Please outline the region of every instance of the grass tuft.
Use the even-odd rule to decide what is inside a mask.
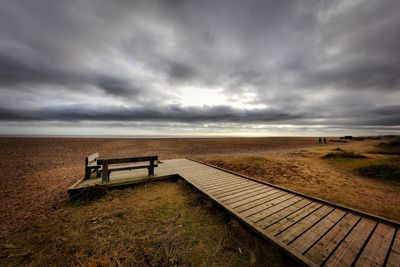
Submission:
[[[382,142],[377,145],[379,147],[400,147],[400,139],[394,139],[396,140],[392,140],[387,142]]]
[[[400,139],[396,138],[398,139],[391,140],[386,142],[382,142],[376,145],[375,149],[372,151],[371,152],[373,153],[391,155],[400,155]]]
[[[322,158],[327,159],[363,159],[368,157],[357,152],[350,150],[344,150],[339,148],[335,148],[337,149],[334,149],[334,152],[330,152],[323,156],[322,157]]]
[[[94,187],[92,188],[84,189],[81,191],[71,196],[68,203],[72,205],[73,206],[79,206],[87,204],[93,201],[101,198],[108,194],[108,190],[107,189],[100,187]]]
[[[400,169],[399,167],[388,164],[379,164],[377,165],[373,165],[362,167],[357,169],[360,175],[371,178],[383,179],[394,180],[399,180],[400,182]]]

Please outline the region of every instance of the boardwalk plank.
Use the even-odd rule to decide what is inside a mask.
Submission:
[[[229,206],[233,209],[238,208],[252,202],[257,201],[263,202],[265,198],[270,197],[275,197],[280,196],[287,193],[275,189],[274,190],[268,191],[263,193],[259,195],[252,196],[248,198],[243,199],[238,201],[232,202],[234,203],[229,203]]]
[[[351,266],[353,262],[359,253],[370,234],[373,230],[377,223],[371,220],[364,218],[362,218],[349,234],[336,249],[333,254],[329,257],[323,266]]]
[[[249,190],[243,192],[237,193],[234,195],[222,197],[219,198],[220,200],[228,204],[231,203],[259,194],[261,194],[265,192],[273,190],[273,188],[262,186],[262,187]]]
[[[394,228],[384,224],[379,223],[373,234],[367,244],[355,265],[357,267],[361,267],[369,265],[374,266],[383,266],[392,240],[395,232]]]
[[[248,217],[259,212],[264,210],[268,208],[276,205],[282,202],[291,198],[296,197],[295,195],[291,194],[286,194],[271,200],[269,200],[263,203],[257,204],[253,206],[251,206],[246,209],[242,209],[239,211],[240,215],[244,217]]]
[[[220,191],[211,193],[218,198],[219,198],[227,196],[231,196],[244,191],[257,188],[260,188],[260,185],[256,184],[250,184],[248,185],[240,186],[240,187],[228,192],[223,191],[219,192]]]
[[[339,223],[326,234],[324,235],[322,239],[317,242],[305,255],[308,258],[314,262],[318,265],[322,264],[325,260],[334,250],[338,245],[346,236],[360,219],[360,216],[355,215],[349,212]]]
[[[228,181],[216,184],[207,184],[203,186],[198,186],[205,190],[211,189],[212,190],[216,190],[220,188],[224,188],[228,186],[232,186],[244,183],[248,183],[248,181],[239,180],[237,181]]]
[[[302,254],[304,253],[326,233],[340,220],[346,215],[346,212],[340,209],[336,209],[330,213],[324,218],[306,231],[301,234],[302,235],[289,244],[294,250]]]
[[[197,186],[203,187],[212,186],[216,186],[220,184],[227,183],[235,182],[236,181],[240,181],[240,179],[234,179],[232,180],[225,178],[216,180],[207,179],[203,179],[199,181],[195,180],[192,179],[192,181],[196,183]]]
[[[295,197],[288,199],[276,205],[269,207],[266,209],[259,212],[248,217],[249,220],[255,223],[267,217],[268,216],[273,214],[279,211],[296,203],[302,200],[303,198],[299,196],[295,196]]]
[[[284,230],[302,219],[307,216],[311,213],[322,207],[322,204],[318,202],[314,202],[288,216],[276,223],[264,229],[265,232],[273,236],[277,235],[278,234]]]
[[[218,196],[219,200],[222,201],[240,197],[248,195],[254,192],[258,192],[266,189],[264,186],[260,185],[255,185],[255,186],[248,188],[243,188],[243,190],[224,196]]]
[[[236,187],[232,187],[221,189],[217,191],[205,190],[208,193],[216,197],[220,195],[223,196],[235,194],[235,193],[240,192],[247,189],[253,188],[254,184],[241,184],[241,185]]]
[[[331,212],[334,208],[326,205],[325,205],[321,207],[321,208],[310,214],[295,224],[286,229],[277,235],[276,236],[280,241],[286,244],[287,244],[293,240],[305,231],[315,223],[316,223],[321,219]]]
[[[266,217],[261,220],[256,223],[259,227],[264,229],[279,221],[293,213],[310,204],[313,201],[306,199],[302,199],[301,201],[297,202],[294,204],[287,207],[276,213]]]
[[[237,188],[241,186],[239,185],[246,184],[252,184],[255,182],[249,181],[245,181],[241,180],[243,181],[229,182],[218,185],[204,186],[202,188],[209,191],[216,191],[221,190],[227,188],[235,187]]]
[[[200,184],[211,183],[216,183],[225,181],[229,182],[230,181],[241,180],[240,177],[231,176],[221,175],[217,173],[203,173],[199,168],[197,175],[190,175],[191,180],[192,179],[196,181],[196,183]],[[188,176],[190,176],[189,175],[185,175]]]
[[[400,230],[397,230],[397,233],[395,238],[394,238],[392,247],[387,263],[386,267],[399,267],[400,265]]]

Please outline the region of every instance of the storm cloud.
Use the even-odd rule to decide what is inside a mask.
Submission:
[[[4,129],[11,125],[16,134],[31,134],[24,128],[27,124],[39,127],[55,122],[62,128],[78,124],[89,128],[95,125],[131,125],[149,127],[148,123],[167,128],[175,123],[210,132],[229,124],[228,131],[251,123],[254,129],[263,129],[267,135],[269,126],[296,131],[307,129],[316,132],[348,131],[365,128],[365,132],[396,133],[400,130],[400,15],[400,2],[395,0],[319,1],[313,0],[265,1],[197,1],[93,0],[51,1],[5,0],[0,3],[0,127]]]

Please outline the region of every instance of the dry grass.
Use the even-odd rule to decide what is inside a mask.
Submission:
[[[262,240],[259,240],[226,214],[183,183],[171,182],[160,182],[128,189],[111,191],[101,199],[88,202],[84,205],[80,202],[72,201],[66,202],[58,209],[46,217],[29,222],[6,238],[0,239],[0,266],[26,265],[43,266],[78,265],[89,266],[198,266],[285,266],[289,264],[276,249]]]

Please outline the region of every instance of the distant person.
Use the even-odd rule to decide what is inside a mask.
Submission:
[[[326,143],[326,138],[323,138],[324,143],[326,144],[327,142]]]
[[[319,138],[319,142],[321,145],[322,141],[322,138],[320,136]]]

